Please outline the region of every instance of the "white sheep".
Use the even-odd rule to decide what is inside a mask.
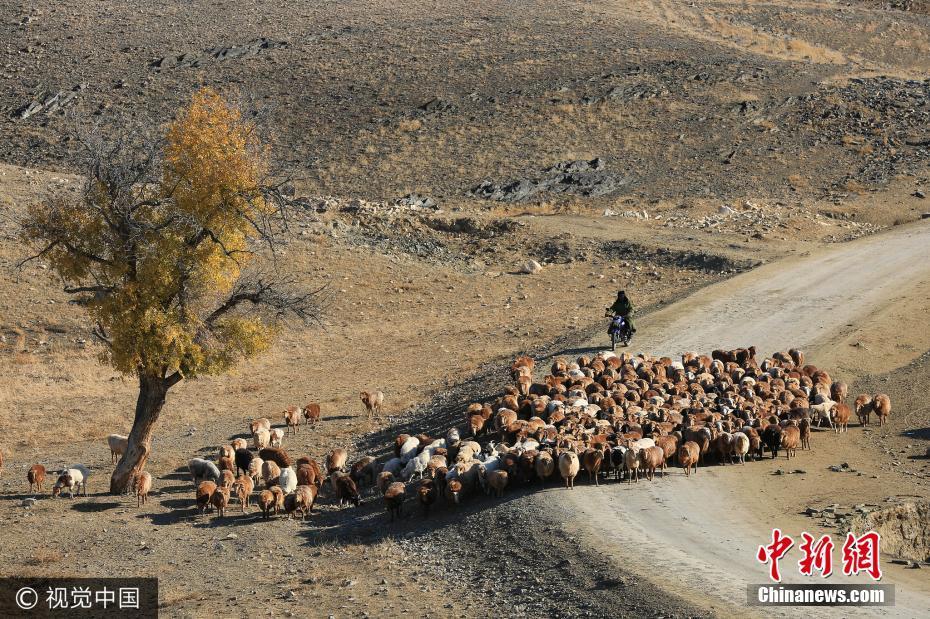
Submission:
[[[405,464],[416,455],[420,442],[416,437],[409,437],[401,446],[399,456],[402,463]]]
[[[448,430],[446,437],[447,444],[452,444],[460,440],[460,433],[457,427],[453,427]]]
[[[128,448],[128,438],[129,437],[117,434],[112,434],[107,437],[107,441],[111,455],[111,463],[115,463],[126,451]]]
[[[748,454],[750,446],[750,441],[748,436],[742,432],[735,432],[732,436],[730,442],[730,448],[732,453],[737,456],[738,459],[741,464],[745,464],[745,456]]]
[[[198,458],[194,458],[189,461],[188,469],[192,476],[194,486],[197,487],[201,481],[211,481],[218,483],[220,479],[220,472],[218,468],[214,463],[204,459]]]
[[[281,469],[278,479],[278,484],[284,492],[285,494],[289,494],[297,488],[297,481],[296,472],[292,467]]]
[[[258,428],[254,433],[254,445],[256,450],[264,449],[269,446],[270,438],[270,431],[263,428]]]
[[[90,470],[83,465],[76,464],[65,470],[62,471],[52,490],[52,496],[59,496],[63,488],[67,488],[69,492],[69,497],[73,499],[75,488],[80,492],[82,490],[85,497],[87,496],[87,492],[86,485],[90,475]]]
[[[285,435],[285,431],[279,428],[272,428],[269,433],[269,446],[274,447],[282,447],[283,439]]]
[[[388,472],[392,474],[395,478],[399,477],[401,472],[404,467],[404,464],[400,457],[396,457],[386,461],[382,469],[382,472]]]
[[[400,474],[403,479],[410,480],[415,476],[422,480],[423,474],[427,467],[430,457],[425,450],[415,457],[410,459]]]

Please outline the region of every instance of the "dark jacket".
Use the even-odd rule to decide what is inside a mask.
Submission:
[[[633,315],[634,309],[628,297],[626,298],[620,298],[616,299],[610,310],[616,315],[627,317]]]

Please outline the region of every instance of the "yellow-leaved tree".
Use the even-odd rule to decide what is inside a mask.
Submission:
[[[255,127],[213,89],[201,89],[156,140],[134,130],[110,141],[87,140],[88,170],[85,190],[78,196],[59,196],[30,208],[22,224],[22,237],[36,252],[24,262],[41,257],[61,276],[66,288],[85,309],[94,323],[93,334],[103,345],[103,360],[120,372],[138,378],[139,390],[128,448],[112,474],[110,492],[124,493],[150,456],[152,433],[170,388],[182,379],[225,372],[239,361],[265,350],[270,344],[279,320],[292,316],[305,321],[320,320],[319,291],[298,291],[291,276],[280,274],[273,256],[285,231],[290,203],[281,190],[286,182],[268,171],[267,152],[257,141]]]

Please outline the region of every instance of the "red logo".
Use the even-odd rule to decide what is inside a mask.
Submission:
[[[789,536],[783,536],[781,530],[777,528],[772,531],[772,543],[767,546],[759,546],[757,553],[757,560],[763,564],[770,563],[770,578],[776,582],[781,582],[781,576],[779,571],[778,562],[787,552],[793,546],[794,542]]]
[[[853,533],[848,533],[842,549],[843,557],[843,573],[848,576],[855,575],[863,571],[867,573],[875,580],[880,580],[882,575],[879,560],[880,537],[878,533],[871,531],[857,538]]]
[[[832,552],[834,547],[834,543],[829,535],[823,535],[820,539],[815,542],[813,536],[806,532],[802,533],[803,542],[799,547],[804,556],[798,563],[801,575],[812,576],[815,569],[820,572],[821,576],[825,578],[829,576],[833,572],[832,559]]]

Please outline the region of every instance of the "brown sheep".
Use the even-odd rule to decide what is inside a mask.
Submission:
[[[136,477],[134,481],[134,485],[137,498],[137,508],[140,507],[146,503],[148,495],[152,488],[153,480],[152,475],[148,472],[141,472]]]
[[[364,456],[353,464],[350,470],[351,477],[360,487],[363,481],[370,485],[374,483],[378,471],[378,467],[375,458],[371,456]]]
[[[207,510],[211,505],[212,497],[217,491],[217,485],[211,481],[203,481],[198,486],[196,492],[196,504],[201,516],[204,515]]]
[[[384,399],[384,395],[382,391],[379,390],[375,391],[361,391],[359,395],[362,402],[366,409],[368,417],[368,421],[371,422],[374,416],[380,414],[382,410]]]
[[[219,482],[219,486],[228,490],[230,489],[235,480],[235,476],[232,470],[225,469],[221,471],[221,476]]]
[[[357,508],[361,502],[359,493],[356,485],[349,474],[343,473],[336,473],[333,477],[333,484],[336,490],[336,495],[338,499],[340,507],[347,503],[352,502]]]
[[[458,505],[462,496],[464,489],[462,482],[458,479],[450,479],[445,485],[444,493],[446,500]]]
[[[267,447],[259,450],[259,457],[266,462],[270,461],[275,463],[282,468],[286,468],[291,466],[292,462],[287,453],[281,447]]]
[[[275,505],[275,496],[271,491],[266,489],[261,491],[258,501],[258,504],[262,511],[263,519],[268,519],[271,517],[271,513]]]
[[[830,388],[830,395],[831,399],[838,402],[845,403],[848,396],[848,385],[844,382],[839,381],[833,383]]]
[[[402,517],[402,507],[405,497],[405,486],[403,482],[393,482],[386,490],[384,494],[384,499],[386,507],[391,518],[392,523],[396,517]]]
[[[581,462],[584,469],[588,475],[589,483],[593,482],[597,487],[599,484],[599,474],[603,461],[604,452],[599,449],[589,448],[582,455]]]
[[[387,471],[382,471],[378,476],[376,481],[376,485],[379,491],[382,495],[386,492],[389,486],[395,482],[395,477],[391,472]]]
[[[321,409],[320,404],[310,402],[302,410],[306,424],[316,424],[321,418]]]
[[[266,487],[269,488],[278,482],[281,470],[279,466],[274,461],[266,461],[262,463],[261,475]]]
[[[870,418],[870,414],[872,410],[872,398],[866,394],[860,394],[856,399],[854,403],[854,408],[861,425],[864,426],[869,425]]]
[[[35,492],[39,492],[44,490],[44,483],[46,476],[46,470],[44,466],[40,464],[34,464],[27,472],[27,480],[30,486],[29,489],[31,493],[35,486]]]
[[[233,458],[224,454],[223,456],[218,459],[217,463],[217,467],[221,472],[226,470],[230,471],[235,472],[235,464]]]
[[[497,498],[501,498],[508,484],[508,475],[507,471],[498,469],[489,473],[487,481],[489,486],[495,491],[495,495]]]
[[[254,488],[254,483],[251,477],[247,475],[242,475],[237,478],[232,488],[232,490],[239,500],[242,512],[245,512],[250,503],[250,498]]]
[[[800,434],[801,448],[804,449],[811,450],[810,440],[811,436],[811,425],[810,420],[806,418],[802,418],[798,424]]]
[[[832,421],[834,425],[834,429],[835,433],[839,433],[842,429],[843,433],[848,431],[848,424],[851,413],[849,406],[841,402],[837,402],[832,409]],[[803,436],[802,438],[802,449],[803,447]]]
[[[217,517],[225,517],[225,512],[230,499],[230,490],[226,487],[218,487],[211,497],[211,503],[216,509],[217,513]]]
[[[891,404],[889,396],[883,393],[881,393],[874,396],[872,400],[872,408],[879,420],[880,426],[884,426],[891,411]]]
[[[343,470],[346,465],[348,454],[347,450],[343,448],[336,448],[329,453],[326,458],[326,469],[328,474],[331,475],[335,472]]]
[[[316,485],[316,474],[313,468],[310,464],[299,464],[296,470],[296,477],[298,485]]]
[[[274,496],[274,508],[275,514],[279,513],[283,510],[284,504],[284,499],[285,495],[283,490],[278,486],[274,486],[270,488],[270,490]]]
[[[798,427],[789,424],[788,426],[784,427],[781,434],[781,446],[786,452],[786,458],[789,460],[793,452],[796,456],[796,451],[800,443],[800,431]]]
[[[430,479],[425,479],[421,481],[417,491],[417,498],[419,502],[423,507],[424,517],[428,517],[429,508],[435,501],[438,494],[436,483]]]
[[[647,480],[652,481],[657,468],[662,469],[664,477],[665,461],[665,456],[662,448],[655,446],[644,448],[641,452],[641,457],[642,467],[646,474]]]
[[[677,455],[678,463],[685,471],[687,477],[690,477],[692,467],[695,473],[697,472],[700,455],[700,448],[697,443],[690,441],[686,441],[678,450]]]
[[[285,432],[289,434],[293,431],[295,434],[299,432],[299,427],[301,412],[303,410],[296,406],[290,406],[284,410],[284,420],[287,427]]]

